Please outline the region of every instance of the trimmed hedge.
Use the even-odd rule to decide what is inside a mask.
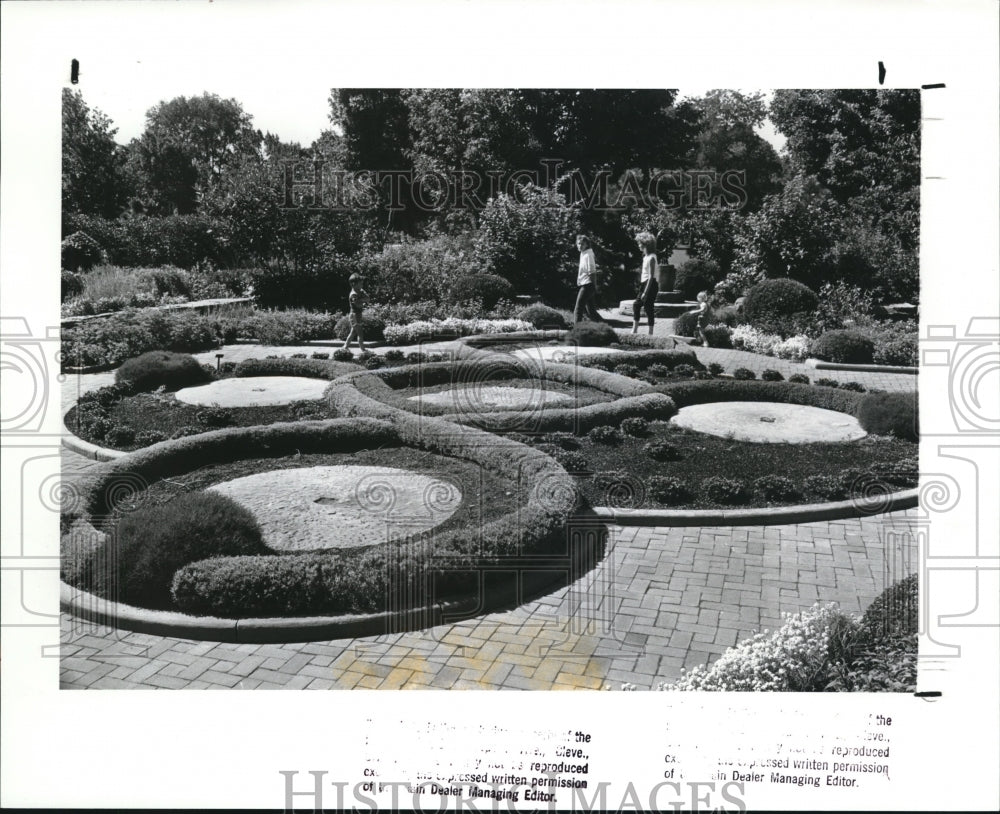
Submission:
[[[605,323],[581,322],[574,325],[568,332],[564,338],[565,344],[589,347],[604,347],[619,341],[619,336],[611,326]]]
[[[858,393],[789,382],[777,382],[753,380],[723,380],[673,382],[658,386],[656,390],[670,396],[680,408],[696,404],[729,401],[763,401],[807,405],[855,415],[859,402],[864,396]]]
[[[116,385],[126,384],[140,391],[152,391],[162,386],[174,390],[206,382],[213,378],[192,355],[159,350],[148,352],[124,362],[117,370],[115,376]]]
[[[359,366],[348,362],[313,359],[247,359],[237,364],[233,375],[237,377],[296,376],[331,380],[359,370]]]
[[[668,350],[676,347],[676,341],[669,337],[645,334],[634,334],[628,331],[622,330],[616,332],[618,337],[615,344],[627,347],[636,347],[649,349]]]
[[[672,370],[679,365],[686,364],[695,369],[704,369],[703,365],[699,362],[694,352],[690,350],[659,350],[654,349],[624,353],[601,353],[582,356],[574,360],[576,365],[589,368],[597,368],[607,370],[626,363],[634,366],[640,370],[645,370],[654,365],[662,365]]]
[[[861,396],[856,414],[863,429],[870,434],[883,435],[892,435],[898,438],[915,442],[919,440],[919,423],[917,393],[868,393]]]
[[[817,358],[825,361],[842,364],[872,364],[874,360],[875,343],[870,339],[859,332],[847,329],[828,331],[814,341],[811,347],[811,353]]]
[[[128,604],[157,609],[172,609],[171,585],[175,571],[189,563],[215,556],[259,554],[267,551],[257,522],[251,513],[232,499],[210,492],[182,493],[167,504],[140,507],[124,516],[93,554],[91,569],[104,596]]]
[[[516,314],[515,318],[531,323],[537,329],[568,329],[568,323],[562,312],[540,303],[536,303],[523,309]]]

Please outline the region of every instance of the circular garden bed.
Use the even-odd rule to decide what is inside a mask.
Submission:
[[[552,458],[523,444],[470,430],[456,441],[451,423],[399,414],[393,422],[361,418],[277,424],[266,427],[230,428],[168,442],[99,467],[74,504],[63,507],[63,581],[85,594],[82,607],[96,596],[125,606],[220,619],[280,619],[353,615],[421,611],[419,624],[434,624],[430,606],[465,602],[476,608],[505,604],[564,579],[568,573],[566,521],[578,508],[578,495],[569,476]],[[320,466],[339,472],[339,483],[317,484],[299,498],[313,516],[284,521],[304,532],[293,544],[277,544],[257,520],[271,511],[259,490],[212,494],[245,478],[267,474],[279,484]],[[343,535],[317,533],[316,517],[347,510],[356,519],[368,515],[368,539],[358,546],[345,543]],[[411,483],[391,477],[397,471],[420,476],[420,497],[415,499]],[[601,552],[580,552],[581,561],[596,562]],[[592,536],[580,544],[590,550],[596,544]],[[110,605],[105,615],[112,619],[120,612]],[[559,565],[546,569],[547,556]]]

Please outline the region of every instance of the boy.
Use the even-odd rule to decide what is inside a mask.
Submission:
[[[638,294],[633,303],[633,324],[632,333],[637,335],[642,311],[646,313],[648,325],[648,331],[651,336],[654,332],[655,310],[655,302],[658,291],[657,274],[656,237],[648,232],[640,232],[636,238],[637,242],[644,255],[642,263],[640,282]]]
[[[347,349],[356,334],[358,345],[361,352],[365,352],[363,341],[362,322],[363,308],[367,304],[368,296],[361,286],[363,280],[359,274],[352,274],[348,279],[352,287],[349,296],[349,310],[348,315],[351,328],[342,348]]]

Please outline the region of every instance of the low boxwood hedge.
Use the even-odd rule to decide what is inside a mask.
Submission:
[[[680,408],[697,404],[728,401],[763,401],[807,405],[855,415],[863,395],[855,392],[787,382],[751,380],[723,380],[673,382],[658,386],[656,390],[670,396]]]
[[[582,356],[575,360],[576,365],[590,368],[611,369],[622,364],[630,364],[641,370],[645,370],[654,365],[662,365],[672,370],[683,363],[695,369],[705,369],[692,350],[672,350],[651,349],[649,350],[631,351],[627,353],[601,353]]]
[[[162,444],[103,466],[86,486],[82,504],[89,521],[104,526],[122,502],[134,499],[148,483],[210,463],[231,461],[264,455],[285,456],[300,451],[348,452],[381,446],[404,445],[472,461],[509,481],[516,495],[524,495],[517,510],[474,528],[463,528],[367,549],[319,553],[215,557],[187,564],[174,574],[172,593],[176,606],[187,613],[234,617],[261,617],[290,614],[323,615],[386,609],[409,595],[405,586],[422,585],[433,578],[435,601],[477,589],[481,570],[531,567],[539,555],[566,556],[566,520],[578,509],[580,498],[569,475],[552,457],[523,444],[467,428],[456,434],[455,424],[439,419],[414,416],[368,399],[370,410],[391,419],[356,418],[222,430]]]
[[[282,359],[248,359],[238,363],[233,374],[238,377],[281,376],[297,376],[332,380],[346,374],[359,370],[359,366],[350,362],[313,359],[280,358]]]

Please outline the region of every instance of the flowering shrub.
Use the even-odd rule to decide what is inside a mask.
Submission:
[[[788,338],[776,344],[773,349],[773,354],[778,358],[794,361],[802,361],[807,358],[810,352],[811,342],[807,336],[799,334]]]
[[[588,438],[595,443],[610,444],[617,444],[621,442],[622,438],[621,434],[617,428],[607,425],[599,425],[590,430],[588,434]]]
[[[914,336],[892,339],[882,342],[876,341],[873,356],[873,360],[876,364],[909,367],[915,367],[919,364],[918,355],[918,337]]]
[[[689,491],[686,485],[678,478],[669,476],[653,476],[648,479],[647,489],[649,494],[656,502],[666,505],[675,505],[682,502],[688,498]]]
[[[825,689],[831,652],[837,653],[838,646],[856,627],[857,623],[838,609],[835,604],[823,605],[817,603],[812,609],[796,614],[786,614],[784,624],[772,633],[760,633],[727,650],[711,667],[697,666],[671,685],[662,685],[663,689],[689,691],[812,691]]]
[[[781,337],[775,334],[766,334],[749,325],[739,325],[731,332],[731,341],[733,348],[764,355],[772,355],[776,345],[782,341]]]
[[[398,345],[405,344],[413,344],[421,341],[472,335],[508,333],[533,330],[532,324],[523,320],[511,319],[500,320],[447,318],[442,320],[433,320],[413,322],[407,325],[386,325],[383,331],[386,343]]]
[[[766,475],[757,479],[754,483],[754,491],[766,500],[791,500],[799,497],[799,491],[793,482],[787,477],[776,475]]]
[[[663,441],[652,441],[645,444],[643,448],[647,455],[656,460],[663,461],[678,460],[680,457],[680,450],[676,445]]]
[[[744,486],[741,481],[720,476],[712,476],[702,481],[702,488],[706,495],[713,501],[724,504],[735,504],[745,502],[747,496]]]
[[[622,420],[620,427],[622,432],[626,435],[634,437],[644,437],[649,434],[649,424],[647,420],[641,417],[630,417]]]

